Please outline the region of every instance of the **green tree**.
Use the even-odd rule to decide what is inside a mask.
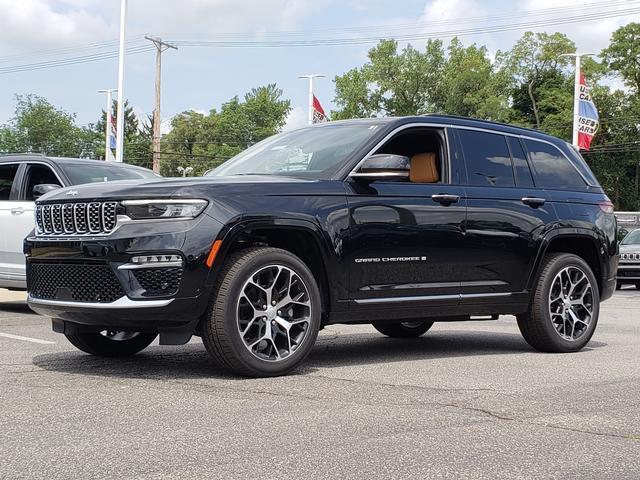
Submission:
[[[15,115],[11,121],[0,130],[0,151],[36,152],[56,156],[81,156],[86,149],[86,139],[81,129],[75,125],[75,114],[71,114],[55,107],[44,98],[33,94],[16,96],[16,104]]]
[[[608,67],[620,76],[628,87],[633,89],[636,94],[640,93],[640,23],[630,23],[625,26],[621,27],[614,32],[611,38],[610,45],[601,52],[601,56]]]
[[[174,117],[171,124],[171,131],[162,138],[162,153],[161,171],[163,175],[174,176],[178,166],[192,166],[197,175],[218,165],[257,142],[280,131],[284,125],[290,109],[290,101],[282,98],[282,91],[274,84],[265,86],[252,89],[242,99],[235,97],[222,105],[220,111],[213,109],[206,115],[193,111],[186,111]]]
[[[508,53],[498,52],[498,57],[503,59],[504,67],[512,75],[513,81],[514,97],[518,90],[526,89],[530,110],[524,106],[524,102],[520,103],[521,108],[519,112],[524,122],[531,124],[536,128],[541,128],[543,117],[539,103],[541,98],[545,96],[545,83],[558,75],[562,75],[562,70],[569,62],[569,58],[561,55],[575,52],[575,44],[563,34],[559,33],[550,34],[542,32],[526,32]]]

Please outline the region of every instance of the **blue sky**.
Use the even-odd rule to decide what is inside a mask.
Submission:
[[[406,31],[437,32],[490,25],[489,15],[511,15],[499,25],[527,19],[525,12],[592,4],[597,0],[524,0],[519,2],[496,0],[264,0],[129,0],[128,38],[135,41],[147,33],[178,40],[208,39],[228,35],[238,39],[292,38],[292,32],[316,31],[316,37],[325,38],[366,35],[369,29],[343,30],[371,26],[389,26],[389,31],[397,31],[398,25],[415,24]],[[290,127],[304,124],[306,117],[306,83],[296,75],[310,72],[327,74],[327,78],[317,81],[316,93],[328,111],[332,106],[333,77],[363,63],[370,45],[282,48],[234,48],[184,47],[163,55],[163,117],[166,126],[171,116],[188,108],[204,111],[214,108],[235,95],[241,95],[253,87],[275,82],[292,102],[294,108],[288,122]],[[119,0],[0,0],[0,67],[42,60],[36,53],[61,48],[79,48],[80,54],[95,52],[83,47],[91,43],[118,39]],[[117,58],[77,65],[1,75],[0,123],[6,122],[13,114],[15,94],[34,93],[44,96],[57,106],[77,114],[78,122],[84,124],[97,120],[105,99],[97,90],[116,86]],[[153,108],[154,52],[147,52],[127,57],[125,89],[126,95],[138,114],[149,114]],[[621,17],[541,28],[547,31],[561,31],[568,34],[582,51],[597,51],[606,46],[612,30],[631,21],[640,21],[640,16],[636,13]],[[475,42],[487,45],[491,51],[510,48],[523,31],[461,36],[465,43]],[[624,7],[620,0],[602,2],[603,9]],[[640,7],[640,2],[629,1],[630,6]],[[64,58],[67,54],[44,59]],[[567,10],[563,15],[577,14]],[[550,13],[543,18],[560,15]],[[412,41],[419,47],[422,41]]]

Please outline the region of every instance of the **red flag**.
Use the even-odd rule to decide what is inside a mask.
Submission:
[[[591,142],[598,129],[599,123],[599,117],[598,112],[593,102],[589,92],[589,87],[586,83],[584,76],[581,72],[580,75],[579,107],[578,118],[578,144],[580,149],[589,150]]]
[[[328,120],[323,108],[320,103],[316,96],[314,94],[313,99],[313,123],[320,123],[327,122]]]

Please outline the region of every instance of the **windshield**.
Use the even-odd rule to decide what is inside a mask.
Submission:
[[[158,175],[149,170],[141,168],[128,167],[123,165],[108,165],[103,162],[93,161],[88,161],[85,163],[72,163],[74,164],[64,163],[61,167],[74,185],[101,182],[123,180],[130,180],[150,178],[160,178]]]
[[[206,175],[211,176],[252,175],[285,175],[316,179],[326,179],[343,164],[344,160],[377,131],[378,125],[374,123],[362,123],[360,124],[338,124],[319,127],[310,127],[273,136],[247,149]]]
[[[628,234],[622,241],[621,244],[626,245],[636,245],[640,244],[640,229],[637,229]]]

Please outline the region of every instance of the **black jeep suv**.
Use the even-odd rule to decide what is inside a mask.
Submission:
[[[51,192],[36,202],[36,230],[24,241],[28,264],[29,305],[36,311],[51,316],[54,330],[64,334],[77,348],[95,355],[114,356],[131,355],[145,348],[159,335],[161,344],[182,344],[198,334],[212,357],[222,366],[245,376],[271,376],[289,372],[309,354],[320,328],[330,323],[369,323],[386,336],[415,337],[424,334],[435,321],[454,321],[513,314],[527,343],[545,352],[576,352],[590,340],[598,320],[600,302],[610,297],[615,288],[618,253],[613,207],[579,153],[564,141],[528,129],[448,116],[429,115],[420,117],[358,120],[330,123],[277,135],[255,145],[202,178],[171,181],[141,181],[91,185]]]

